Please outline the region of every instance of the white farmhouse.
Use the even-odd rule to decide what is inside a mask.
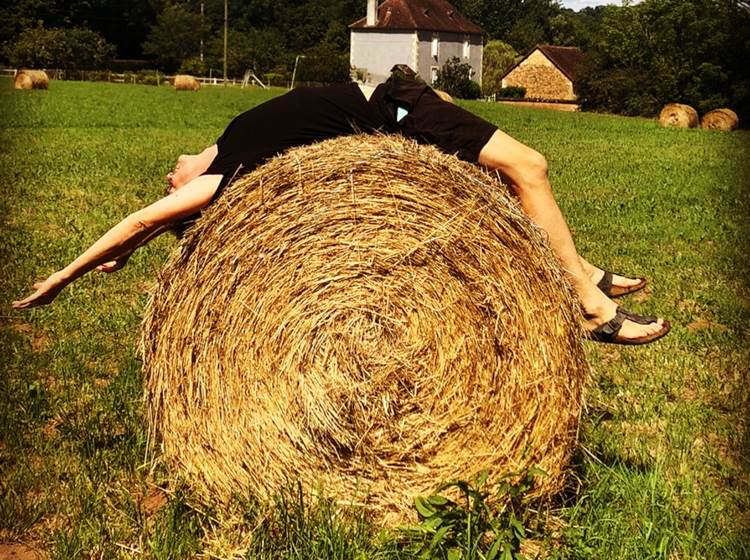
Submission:
[[[364,74],[366,83],[375,84],[385,81],[389,76],[393,67],[400,64],[409,66],[426,82],[433,83],[439,70],[449,59],[456,57],[472,66],[472,79],[481,83],[483,40],[483,29],[467,19],[445,0],[386,0],[378,6],[377,0],[368,0],[367,16],[350,25],[351,35],[350,65]]]

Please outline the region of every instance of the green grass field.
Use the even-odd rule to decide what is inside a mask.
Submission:
[[[11,543],[29,543],[51,558],[184,558],[221,549],[215,529],[218,513],[203,509],[161,466],[147,463],[140,366],[137,354],[139,322],[150,285],[176,242],[168,236],[139,251],[126,268],[114,275],[89,275],[64,291],[54,305],[27,312],[12,312],[8,302],[26,293],[31,283],[67,263],[118,219],[162,195],[165,175],[179,153],[197,151],[214,140],[233,115],[280,92],[209,88],[194,93],[137,85],[52,82],[49,91],[14,91],[5,79],[0,84],[2,120],[0,159],[1,208],[0,439],[0,559]],[[586,344],[592,372],[570,486],[551,511],[554,522],[539,527],[530,539],[543,558],[750,559],[750,416],[749,365],[750,273],[748,245],[750,132],[721,133],[662,129],[653,121],[600,115],[559,113],[474,102],[463,104],[548,156],[553,184],[583,255],[614,270],[648,276],[651,288],[626,302],[633,310],[659,314],[673,321],[673,333],[658,343],[641,349]],[[355,512],[340,513],[324,502],[301,506],[287,495],[269,510],[245,504],[245,529],[255,533],[250,558],[411,558],[399,533],[383,533]]]

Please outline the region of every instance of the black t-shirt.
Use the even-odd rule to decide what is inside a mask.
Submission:
[[[204,174],[218,174],[223,176],[214,198],[218,197],[231,180],[250,172],[267,160],[292,147],[301,146],[336,137],[361,133],[400,133],[421,143],[432,144],[467,161],[476,162],[482,148],[497,129],[494,125],[451,103],[443,101],[424,83],[396,78],[392,78],[376,87],[369,101],[355,83],[340,84],[317,88],[302,87],[268,101],[239,115],[231,122],[217,141],[218,154]],[[407,112],[407,116],[397,121],[396,114],[399,107]]]
[[[305,145],[340,136],[380,131],[389,132],[388,124],[374,102],[370,104],[356,83],[348,83],[316,88],[303,87],[295,89],[286,94],[270,100],[239,115],[231,122],[217,141],[218,153],[205,173],[223,175],[217,194],[234,178],[250,172],[265,161],[292,147]]]

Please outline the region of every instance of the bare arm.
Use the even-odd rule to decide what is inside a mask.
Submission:
[[[166,231],[170,229],[170,225],[162,225],[152,231],[145,239],[141,240],[137,247],[130,249],[111,260],[96,266],[96,270],[101,272],[110,273],[116,272],[124,267],[136,249],[146,244]]]
[[[199,211],[209,203],[218,186],[221,176],[217,175],[199,176],[182,188],[144,208],[133,213],[112,228],[83,253],[67,266],[51,275],[44,281],[34,285],[35,292],[23,300],[13,301],[12,306],[17,309],[29,308],[50,303],[64,287],[96,267],[133,252],[137,247],[151,239],[171,223]]]

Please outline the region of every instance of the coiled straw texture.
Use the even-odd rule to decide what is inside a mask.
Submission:
[[[542,496],[558,491],[574,445],[587,367],[581,345],[578,308],[558,264],[539,231],[528,220],[495,177],[438,150],[397,137],[354,135],[288,151],[232,184],[188,232],[155,289],[144,319],[142,344],[152,436],[160,441],[163,457],[210,501],[230,500],[235,494],[267,498],[291,481],[301,481],[304,490],[366,503],[386,524],[400,519],[416,495],[429,493],[442,481],[468,478],[485,469],[496,482],[502,475],[538,466],[546,472],[535,493]]]

